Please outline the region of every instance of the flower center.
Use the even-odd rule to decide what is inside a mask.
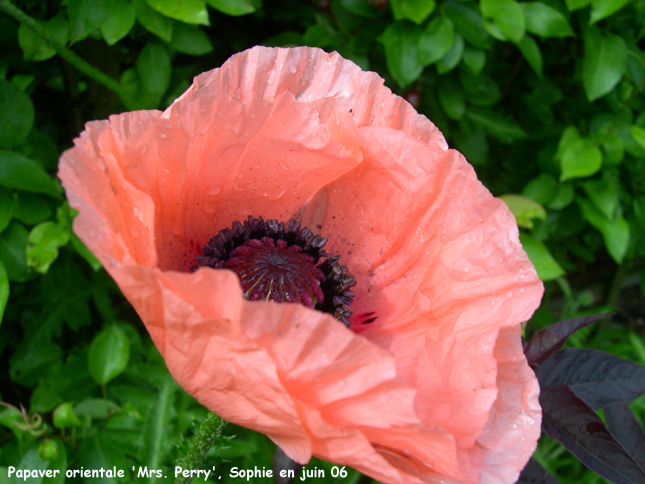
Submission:
[[[232,228],[223,229],[205,245],[200,256],[196,256],[198,267],[206,266],[218,269],[230,269],[238,275],[245,297],[249,300],[266,300],[278,302],[295,302],[331,314],[349,327],[352,312],[349,308],[355,294],[349,289],[357,283],[344,265],[339,264],[340,256],[332,256],[322,251],[327,240],[292,220],[285,226],[284,222],[249,217],[245,222],[233,222]]]
[[[246,298],[250,300],[268,300],[278,302],[298,302],[310,308],[314,307],[317,301],[324,301],[324,295],[320,287],[325,278],[323,272],[314,265],[312,256],[303,253],[300,247],[293,245],[289,246],[286,241],[278,239],[276,243],[271,237],[264,237],[260,240],[256,239],[248,240],[231,252],[231,258],[224,262],[224,268],[233,270],[239,277]]]

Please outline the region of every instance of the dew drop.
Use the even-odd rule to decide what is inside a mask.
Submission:
[[[275,81],[275,70],[273,69],[270,74],[266,82],[268,86],[269,85],[273,85],[273,84]]]
[[[273,191],[268,195],[270,199],[275,200],[279,199],[280,198],[286,193],[286,188],[285,190],[279,189],[280,190],[275,190]]]
[[[217,196],[221,192],[222,188],[221,186],[211,186],[208,188],[207,195],[210,196]]]

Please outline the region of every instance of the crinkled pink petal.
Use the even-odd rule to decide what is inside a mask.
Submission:
[[[513,483],[535,447],[541,429],[537,382],[521,351],[520,326],[538,305],[543,288],[521,247],[514,219],[504,204],[489,194],[462,156],[448,148],[439,130],[404,101],[384,87],[382,79],[333,54],[310,48],[276,49],[257,47],[230,58],[222,67],[198,76],[190,89],[165,111],[135,112],[111,117],[109,121],[89,123],[74,147],[62,156],[59,173],[71,203],[79,212],[73,228],[109,271],[139,313],[174,378],[199,401],[225,419],[265,433],[297,461],[306,462],[312,455],[350,466],[386,483]],[[329,239],[326,251],[339,254],[358,280],[351,331],[326,314],[299,305],[244,301],[236,274],[208,268],[187,272],[203,245],[218,231],[250,215],[287,220],[294,216]]]

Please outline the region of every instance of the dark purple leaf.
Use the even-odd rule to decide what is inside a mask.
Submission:
[[[276,447],[272,461],[272,465],[274,476],[275,484],[292,484],[297,479],[301,469],[303,466],[293,460],[284,453],[280,447]],[[287,470],[287,476],[285,477],[280,476],[280,470]],[[289,471],[293,471],[294,477],[289,477]]]
[[[543,389],[540,398],[543,414],[542,429],[549,435],[559,442],[586,466],[601,476],[617,484],[645,484],[645,474],[634,460],[609,432],[598,415],[567,386],[557,386]]]
[[[609,430],[623,447],[627,450],[643,471],[645,468],[645,434],[628,405],[622,402],[617,402],[611,404],[604,408],[604,413]]]
[[[524,469],[522,471],[516,484],[558,484],[558,481],[539,464],[535,459],[531,458]]]
[[[524,344],[524,352],[531,367],[535,368],[549,358],[553,353],[561,348],[569,336],[580,329],[596,322],[612,314],[613,313],[604,313],[606,314],[592,315],[560,321],[548,327],[534,333],[530,340]]]
[[[573,348],[567,348],[557,352],[543,364],[536,369],[536,375],[542,388],[563,385],[567,385],[581,398],[595,410],[617,401],[629,401],[645,393],[645,366],[625,360],[608,353],[596,350]]]

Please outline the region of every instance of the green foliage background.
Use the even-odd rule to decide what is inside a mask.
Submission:
[[[491,191],[504,199],[517,217],[523,244],[547,286],[545,300],[526,330],[533,331],[555,320],[608,309],[619,311],[613,323],[588,328],[572,338],[572,345],[600,348],[645,365],[645,274],[643,267],[645,252],[645,0],[317,0],[64,0],[20,0],[13,3],[36,22],[17,18],[7,0],[0,0],[0,195],[0,399],[14,407],[0,408],[0,466],[33,469],[125,468],[125,479],[68,479],[93,483],[131,480],[132,468],[162,469],[169,478],[206,411],[173,382],[137,316],[96,260],[70,229],[73,216],[55,174],[58,157],[88,121],[131,109],[163,109],[187,88],[195,75],[220,65],[230,55],[257,44],[273,46],[309,45],[335,51],[386,78],[386,84],[439,126],[451,145],[463,152]],[[264,436],[228,425],[210,452],[208,464],[226,476],[231,467],[270,467],[274,447]],[[535,457],[564,483],[604,481],[585,469],[553,441],[544,438]],[[344,478],[330,478],[331,464],[314,461],[309,466],[327,469],[327,477],[316,482],[371,482],[353,470]],[[641,422],[645,414],[644,400],[632,403]],[[153,482],[167,479],[153,476],[136,480]],[[15,481],[0,472],[1,483]]]

